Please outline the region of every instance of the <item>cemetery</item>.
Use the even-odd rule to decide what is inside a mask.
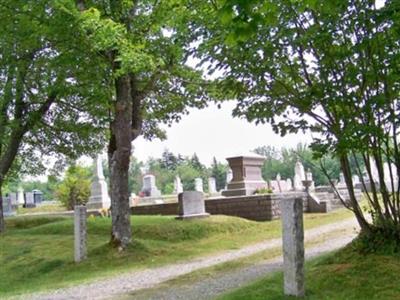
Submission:
[[[56,300],[241,299],[347,299],[400,299],[400,75],[400,6],[398,0],[311,1],[247,0],[243,1],[165,0],[161,1],[125,0],[38,0],[30,1],[0,0],[0,299]]]

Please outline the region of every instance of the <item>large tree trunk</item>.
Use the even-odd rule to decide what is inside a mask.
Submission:
[[[111,196],[112,232],[111,241],[112,244],[122,250],[126,248],[131,242],[130,212],[129,201],[128,179],[131,150],[131,135],[132,113],[132,103],[129,76],[128,75],[118,78],[115,82],[116,90],[115,117],[111,127],[111,135],[108,153],[110,170]]]
[[[0,179],[0,234],[4,232],[5,230],[5,224],[4,217],[3,206],[2,189],[2,182]]]

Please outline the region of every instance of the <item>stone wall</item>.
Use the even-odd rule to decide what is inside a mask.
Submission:
[[[243,196],[209,199],[205,201],[206,212],[216,216],[216,214],[223,215],[236,216],[252,220],[261,221],[273,220],[280,217],[279,201],[288,197],[299,197],[303,198],[303,208],[305,212],[309,208],[306,193],[296,192],[292,192],[288,193],[265,195]],[[136,206],[131,208],[131,213],[135,215],[178,215],[178,203],[168,203],[166,204],[158,204],[142,206]]]

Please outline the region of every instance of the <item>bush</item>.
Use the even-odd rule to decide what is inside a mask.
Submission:
[[[264,188],[259,188],[255,190],[253,194],[255,195],[264,194],[272,194],[273,192],[274,191],[270,188],[266,188],[266,187]]]
[[[82,205],[87,203],[90,195],[90,172],[88,168],[72,165],[68,169],[63,180],[56,191],[56,197],[67,209],[72,210],[74,207],[74,205]]]
[[[370,253],[374,253],[388,255],[400,254],[400,226],[393,225],[391,226],[373,226],[370,233],[361,233],[354,243],[355,249],[364,254]]]

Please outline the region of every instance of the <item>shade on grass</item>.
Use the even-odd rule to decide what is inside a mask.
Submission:
[[[322,299],[349,300],[371,299],[388,300],[400,299],[400,256],[382,255],[373,254],[363,255],[358,252],[350,245],[342,250],[312,261],[306,265],[306,296],[302,299],[318,300]],[[298,299],[293,297],[288,297],[283,295],[283,276],[281,272],[267,277],[252,284],[227,294],[220,297],[219,300],[237,300],[241,299],[252,300],[261,300]]]
[[[176,220],[172,217],[158,216],[132,216],[133,244],[128,251],[121,253],[110,247],[108,243],[110,235],[111,221],[107,218],[88,218],[88,259],[80,264],[73,263],[73,219],[68,217],[27,217],[11,218],[7,220],[7,231],[0,239],[0,297],[34,291],[57,288],[87,280],[131,270],[163,265],[218,252],[228,249],[237,249],[245,245],[272,238],[278,238],[281,233],[281,225],[279,220],[268,222],[256,222],[234,217],[220,216],[213,216],[209,218],[187,221]],[[341,211],[330,214],[309,214],[305,216],[305,227],[309,228],[339,220],[351,216],[348,212]]]

